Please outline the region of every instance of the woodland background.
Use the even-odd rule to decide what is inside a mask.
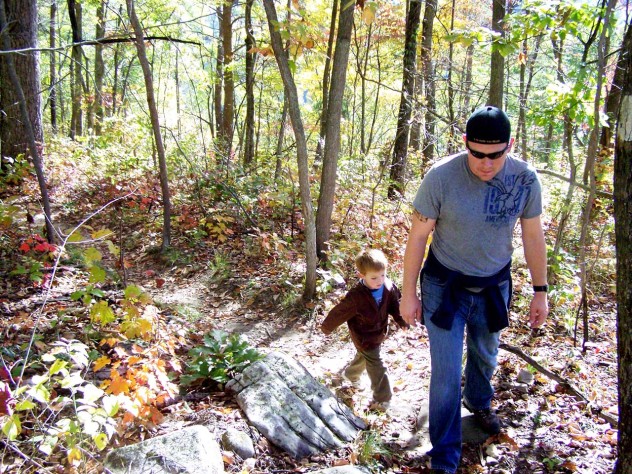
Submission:
[[[555,368],[562,392],[578,384],[582,414],[611,424],[595,440],[582,425],[574,435],[600,449],[605,444],[618,450],[618,472],[632,472],[631,421],[631,353],[630,241],[631,59],[630,5],[626,0],[580,1],[544,0],[493,2],[417,0],[387,2],[357,1],[220,2],[145,0],[0,0],[1,53],[0,294],[2,321],[0,404],[4,471],[45,472],[58,464],[70,471],[94,471],[107,448],[149,435],[190,386],[215,390],[249,359],[247,348],[226,335],[204,339],[169,329],[168,316],[187,321],[204,334],[218,325],[202,315],[155,303],[156,295],[200,278],[217,294],[238,294],[241,307],[263,302],[259,309],[310,325],[316,324],[353,278],[352,258],[364,245],[382,248],[392,260],[391,276],[399,282],[411,200],[425,171],[440,157],[460,150],[465,121],[474,108],[490,103],[504,108],[513,120],[516,155],[538,168],[546,193],[545,223],[549,255],[551,322],[538,363]],[[525,470],[574,471],[581,468],[544,454]],[[518,257],[516,312],[529,302],[529,278]],[[597,354],[621,363],[599,365]],[[225,285],[242,276],[238,289]],[[615,468],[612,458],[598,470]],[[238,360],[216,358],[229,352]]]

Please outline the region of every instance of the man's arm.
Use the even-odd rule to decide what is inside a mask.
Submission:
[[[528,219],[521,219],[522,237],[525,257],[531,276],[533,286],[547,285],[547,262],[546,245],[542,226],[540,216]],[[546,292],[535,292],[530,306],[529,323],[534,328],[541,326],[548,316],[548,301]]]
[[[402,298],[400,304],[400,313],[405,322],[414,326],[416,321],[420,321],[421,313],[421,307],[420,300],[417,295],[417,284],[421,267],[425,253],[428,238],[434,227],[436,221],[422,215],[415,209],[412,216],[412,225],[408,235],[408,239],[404,256],[404,268],[402,288]]]

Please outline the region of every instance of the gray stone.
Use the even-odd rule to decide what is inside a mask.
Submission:
[[[518,383],[527,384],[527,385],[532,383],[534,379],[534,375],[529,371],[526,369],[521,369],[517,377],[517,381]]]
[[[220,448],[208,429],[202,426],[193,426],[178,431],[146,440],[140,443],[113,450],[107,456],[105,462],[105,468],[113,474],[221,474],[225,472]]]
[[[478,444],[482,444],[488,439],[489,435],[481,429],[474,419],[474,416],[466,409],[462,407],[461,410],[462,437],[462,442],[465,444],[471,443]],[[428,401],[423,403],[418,416],[416,426],[417,430],[422,436],[422,441],[429,441],[429,427],[428,423],[429,415]]]
[[[237,402],[251,423],[271,442],[287,452],[296,459],[302,458],[340,447],[346,442],[354,440],[357,433],[366,427],[365,422],[352,413],[346,405],[338,400],[328,388],[321,384],[299,363],[282,353],[274,352],[247,367],[244,371],[226,385],[226,389],[235,393]]]
[[[225,432],[223,433],[221,438],[224,449],[228,451],[231,451],[238,455],[243,459],[253,458],[255,455],[255,450],[253,442],[249,435],[242,431],[230,428]]]
[[[370,474],[371,471],[364,467],[358,466],[353,466],[349,465],[347,466],[342,466],[329,468],[321,470],[315,471],[311,474]]]

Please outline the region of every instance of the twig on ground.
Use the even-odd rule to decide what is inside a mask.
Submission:
[[[518,348],[514,346],[504,343],[499,344],[500,348],[516,355],[528,363],[541,373],[559,383],[572,395],[584,402],[588,404],[590,401],[584,394],[569,381],[547,369],[537,362],[531,357]],[[616,428],[618,425],[618,420],[614,417],[604,412],[600,409],[597,409],[597,414]]]

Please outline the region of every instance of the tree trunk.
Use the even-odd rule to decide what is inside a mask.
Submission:
[[[457,120],[454,103],[455,101],[455,90],[452,77],[454,66],[454,44],[451,40],[449,43],[449,53],[447,85],[448,89],[448,119],[450,124],[449,127],[448,154],[456,153],[462,146],[462,140],[456,129]],[[452,0],[451,9],[450,31],[454,32],[455,6],[455,0]]]
[[[71,115],[70,138],[74,139],[78,136],[83,135],[82,123],[83,121],[83,114],[81,105],[82,99],[82,84],[83,80],[81,72],[82,68],[82,47],[78,44],[82,41],[81,36],[81,25],[80,21],[81,15],[81,3],[77,3],[76,0],[69,0],[67,1],[72,33],[72,38],[73,42],[71,58],[71,105],[72,103]]]
[[[233,58],[232,39],[232,16],[233,0],[229,0],[223,4],[220,28],[221,28],[221,39],[224,56],[223,67],[223,90],[224,88],[222,119],[221,124],[221,131],[218,135],[220,150],[224,164],[227,165],[230,161],[232,149],[234,110],[234,85],[232,65]]]
[[[246,65],[246,107],[245,130],[244,163],[245,167],[249,168],[253,166],[255,159],[255,108],[254,85],[254,71],[256,55],[252,50],[255,46],[255,39],[253,35],[251,13],[254,0],[247,0],[245,6],[245,21],[246,37],[245,41],[246,49],[245,57]]]
[[[601,107],[601,93],[605,68],[605,40],[612,12],[617,0],[608,0],[603,19],[603,28],[597,46],[597,69],[595,73],[596,78],[595,95],[593,106],[593,115],[594,125],[590,133],[584,175],[588,180],[584,179],[584,184],[590,184],[590,189],[585,204],[582,209],[582,222],[580,238],[578,245],[579,251],[580,285],[582,292],[582,301],[586,304],[588,296],[587,288],[589,279],[588,270],[588,247],[590,236],[590,226],[596,191],[595,165],[598,148],[598,138]],[[583,306],[583,328],[584,332],[583,349],[588,341],[588,316],[587,305]]]
[[[504,58],[496,48],[492,47],[490,73],[490,86],[488,104],[503,109],[504,80]],[[492,30],[500,34],[501,37],[505,37],[503,25],[503,21],[505,14],[505,0],[493,0],[492,19]]]
[[[330,75],[331,62],[335,33],[335,28],[339,2],[335,0],[333,1],[327,52],[325,59],[323,78],[323,84],[322,107],[320,121],[319,139],[317,145],[315,157],[316,164],[322,160],[323,149],[326,138],[326,130],[328,107]],[[290,10],[288,7],[288,17]]]
[[[614,166],[614,207],[616,248],[617,330],[619,416],[618,437],[618,458],[614,473],[621,474],[632,474],[632,22],[627,27],[618,62],[618,68],[623,71],[621,97],[617,121]]]
[[[355,3],[351,2],[341,7],[332,69],[331,84],[329,94],[323,163],[316,221],[316,241],[318,258],[322,260],[326,259],[326,252],[330,234],[337,174],[338,157],[340,149],[340,121],[344,96],[348,60],[355,7]]]
[[[163,215],[162,252],[166,251],[170,246],[170,227],[171,205],[165,151],[162,139],[158,114],[155,98],[152,74],[146,52],[143,31],[135,11],[134,0],[126,0],[128,15],[131,23],[134,30],[136,47],[139,59],[143,72],[146,89],[147,100],[154,137],[155,144],[158,155],[161,188],[163,201]]]
[[[11,86],[3,84],[3,94],[11,89],[10,93],[17,101],[20,113],[21,128],[27,140],[39,185],[45,216],[45,226],[48,243],[54,243],[55,237],[45,175],[42,162],[39,153],[36,133],[31,121],[30,111],[27,105],[27,99],[24,93],[15,65],[15,59],[13,54],[3,55],[3,73],[2,78],[9,76]],[[2,34],[2,50],[10,51],[12,46],[9,34],[5,0],[0,0],[0,34]],[[28,9],[20,10],[23,13],[35,14],[30,17],[36,25],[36,10],[32,4]],[[27,84],[39,84],[39,76],[24,79]],[[33,74],[37,74],[38,68],[30,68],[29,71]],[[23,29],[18,29],[17,33],[23,33]],[[40,126],[41,130],[41,114],[39,114]],[[22,21],[27,19],[21,16]],[[13,10],[14,15],[18,10]],[[18,46],[21,48],[26,46]],[[24,73],[24,69],[20,72]]]
[[[280,179],[282,170],[282,159],[281,157],[283,149],[283,144],[285,133],[285,124],[287,119],[288,109],[288,102],[284,97],[283,103],[283,107],[280,124],[275,154],[276,158],[274,179],[275,183],[278,183]]]
[[[424,91],[427,107],[425,116],[424,133],[422,140],[422,148],[423,158],[426,163],[432,161],[435,151],[435,93],[434,68],[432,58],[432,46],[433,28],[437,5],[437,0],[427,0],[425,5],[424,18],[422,24],[422,40],[420,58],[422,65],[424,87]]]
[[[416,65],[417,37],[420,22],[421,8],[421,0],[410,0],[406,21],[405,44],[403,63],[403,78],[395,140],[393,148],[392,161],[390,173],[390,183],[387,196],[391,199],[395,199],[403,194],[406,175],[407,153],[410,125],[410,119],[412,111],[412,104],[414,93],[414,77]]]
[[[49,101],[51,126],[53,135],[57,135],[57,70],[57,53],[54,51],[56,47],[56,33],[57,11],[57,4],[56,0],[51,0],[50,12],[49,35],[49,47],[51,48],[49,68],[49,75],[50,79],[49,90]]]
[[[283,50],[281,37],[279,32],[276,28],[278,24],[278,19],[273,0],[264,0],[263,2],[266,13],[270,33],[271,43],[284,85],[285,95],[287,99],[289,112],[296,139],[300,190],[302,210],[305,228],[306,264],[305,285],[303,295],[303,301],[313,299],[316,289],[316,270],[317,264],[316,241],[316,231],[310,191],[307,143],[299,106],[297,90],[289,67],[288,60]]]
[[[95,89],[95,133],[97,136],[101,134],[102,124],[104,116],[103,103],[103,82],[105,71],[105,67],[103,59],[103,45],[98,43],[95,47],[95,71],[94,75]],[[97,39],[105,38],[105,14],[107,7],[108,0],[101,0],[97,9],[97,14],[96,35]]]
[[[9,66],[9,55],[3,55],[0,59],[0,108],[2,112],[0,116],[0,137],[1,155],[15,158],[20,154],[28,154],[29,146],[25,123],[21,114],[19,93],[10,77]],[[40,88],[39,53],[35,51],[23,54],[11,55],[10,60],[20,83],[22,92],[25,98],[28,116],[33,132],[35,141],[40,145],[43,140],[43,135]],[[5,38],[5,49],[37,48],[37,5],[35,0],[4,0],[6,19],[5,23],[9,29],[8,34]]]
[[[224,55],[222,41],[218,39],[217,46],[216,71],[216,75],[214,91],[214,101],[213,101],[215,117],[216,131],[215,135],[219,138],[221,133],[221,129],[223,120],[222,96],[223,92],[223,78],[224,74],[223,71]],[[218,8],[218,20],[221,24],[222,19],[221,8]]]
[[[615,122],[618,116],[619,108],[621,101],[621,92],[625,84],[624,83],[625,75],[626,71],[619,67],[617,67],[608,94],[604,100],[604,109],[608,116],[608,125],[601,128],[600,144],[601,148],[608,148],[612,146],[612,140],[615,130]]]

